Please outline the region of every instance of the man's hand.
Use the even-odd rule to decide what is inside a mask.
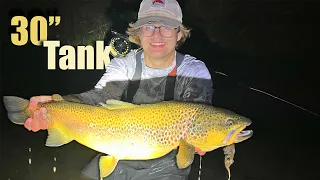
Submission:
[[[42,107],[38,110],[36,110],[35,109],[33,118],[29,118],[25,121],[24,125],[29,131],[31,130],[34,132],[36,132],[40,130],[44,130],[47,129],[47,122],[46,109]],[[53,101],[51,96],[35,96],[30,98],[29,109],[33,109],[37,107],[37,105],[39,102],[41,103]]]

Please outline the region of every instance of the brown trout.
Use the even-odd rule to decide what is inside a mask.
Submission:
[[[248,139],[253,135],[253,130],[244,130],[247,126],[251,124],[251,120],[226,109],[214,107],[209,105],[191,102],[165,101],[153,104],[145,104],[137,105],[116,100],[108,100],[105,104],[101,103],[101,106],[95,106],[66,101],[59,95],[52,95],[53,101],[45,103],[39,103],[35,109],[28,109],[29,100],[13,96],[3,96],[4,104],[8,112],[9,119],[14,123],[23,125],[28,117],[33,117],[33,112],[38,109],[44,106],[47,110],[48,121],[47,123],[48,137],[46,141],[46,146],[57,147],[68,143],[74,140],[83,145],[96,151],[107,154],[100,158],[99,165],[101,178],[105,177],[112,173],[119,160],[147,160],[162,157],[174,149],[178,149],[176,160],[179,168],[185,168],[193,163],[195,151],[202,155],[221,147],[231,146]],[[226,167],[229,173],[230,162]]]

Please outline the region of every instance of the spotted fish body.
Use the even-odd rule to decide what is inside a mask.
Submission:
[[[209,105],[189,102],[178,102],[170,101],[153,104],[148,104],[136,105],[111,99],[101,106],[96,106],[64,101],[59,95],[55,95],[52,102],[39,104],[36,109],[43,107],[47,109],[48,125],[48,137],[46,145],[55,147],[60,146],[74,140],[85,146],[108,155],[101,157],[100,162],[100,177],[106,177],[113,171],[119,160],[145,160],[158,158],[163,156],[178,147],[177,162],[179,168],[184,168],[189,166],[193,161],[195,151],[202,152],[208,152],[218,148],[243,141],[251,137],[253,131],[241,131],[252,122],[249,119],[227,110],[220,108],[213,107]],[[6,96],[4,99],[4,103],[7,109],[9,118],[12,122],[19,124],[23,124],[28,117],[32,117],[34,109],[27,108],[29,101],[18,97]]]
[[[193,120],[192,117],[196,112],[196,104],[190,104],[171,102],[163,102],[156,105],[145,105],[135,106],[128,108],[110,110],[105,107],[96,107],[83,104],[77,104],[64,101],[59,101],[52,103],[48,103],[41,105],[47,109],[52,125],[48,125],[67,133],[66,134],[71,138],[82,144],[100,152],[111,155],[119,159],[138,159],[142,160],[160,157],[168,153],[179,145],[179,140],[185,136]]]

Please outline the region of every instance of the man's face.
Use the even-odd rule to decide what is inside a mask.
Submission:
[[[159,59],[168,57],[174,53],[177,42],[181,39],[182,34],[175,28],[161,24],[150,24],[144,26],[140,28],[140,37],[141,45],[144,50],[145,53],[151,58],[155,58]]]

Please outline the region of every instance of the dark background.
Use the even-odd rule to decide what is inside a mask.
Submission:
[[[319,97],[319,69],[318,60],[319,24],[318,1],[291,0],[233,1],[199,1],[186,0],[179,1],[184,13],[184,23],[192,29],[192,35],[178,51],[190,54],[205,62],[212,75],[215,91],[213,102],[215,106],[220,106],[237,112],[252,119],[253,123],[250,127],[255,132],[251,139],[236,145],[235,163],[231,166],[232,180],[262,180],[277,179],[281,180],[320,179],[318,171],[319,153],[319,117],[284,102],[247,88],[252,87],[272,94],[319,114],[320,110]],[[20,48],[11,43],[9,34],[13,29],[9,27],[11,17],[20,13],[31,17],[35,9],[40,9],[43,13],[56,12],[61,16],[61,24],[55,28],[49,28],[49,39],[58,39],[67,44],[68,40],[73,40],[89,31],[93,21],[103,14],[117,31],[124,33],[128,23],[135,20],[140,1],[89,1],[35,1],[13,0],[3,5],[6,9],[1,11],[5,21],[2,25],[1,56],[1,95],[14,95],[26,98],[36,95],[58,93],[62,95],[81,92],[91,89],[101,77],[103,70],[47,70],[47,52],[45,48],[32,46],[31,42]],[[0,179],[9,180],[24,179],[28,180],[57,179],[79,179],[79,171],[95,152],[74,142],[58,148],[45,147],[46,131],[32,133],[20,126],[12,124],[7,117],[5,109],[1,107],[1,168]],[[223,150],[219,149],[203,156],[201,179],[227,179],[227,175],[223,162]],[[198,179],[199,157],[194,163],[190,179]],[[228,77],[218,75],[216,71],[226,73]],[[56,174],[51,170],[54,166],[58,168]],[[32,165],[28,164],[28,158],[32,158]],[[110,38],[108,32],[106,39]]]

